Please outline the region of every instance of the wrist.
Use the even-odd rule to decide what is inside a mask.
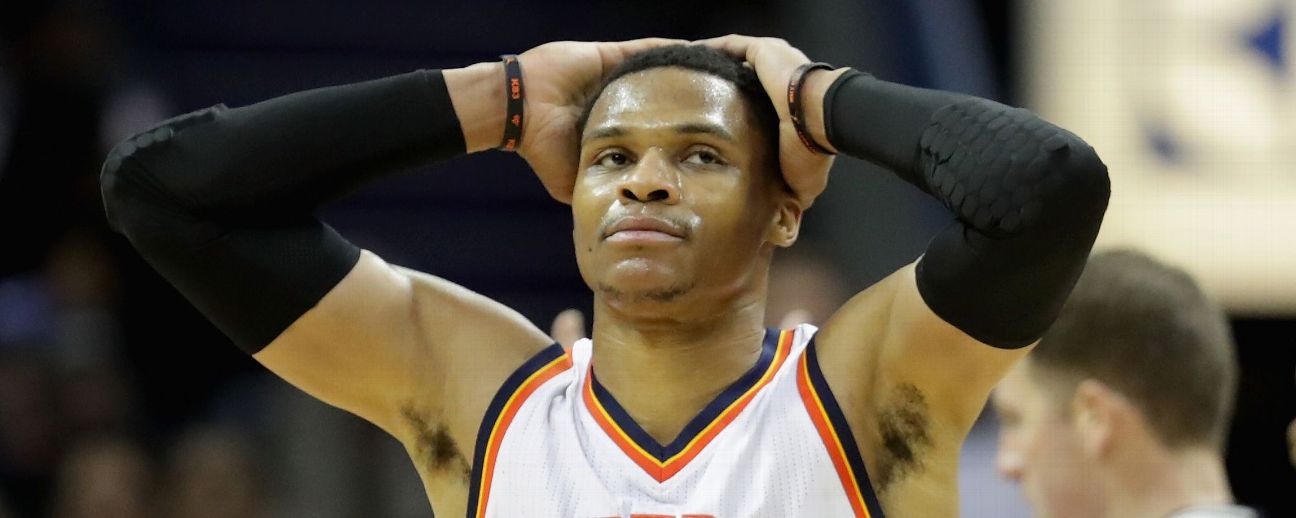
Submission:
[[[839,152],[827,138],[827,129],[825,125],[824,102],[825,95],[833,83],[842,75],[851,69],[841,68],[836,70],[812,70],[807,74],[802,90],[802,98],[806,131],[810,132],[809,137],[818,145],[832,153]]]
[[[443,74],[456,115],[460,123],[468,153],[497,148],[502,141],[506,114],[505,74],[503,66],[500,62],[477,63],[465,68],[443,70]]]

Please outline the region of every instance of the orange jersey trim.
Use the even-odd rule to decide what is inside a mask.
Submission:
[[[830,422],[826,408],[818,392],[810,380],[808,365],[810,354],[802,354],[797,369],[797,388],[818,433],[827,450],[831,461],[856,517],[872,518],[860,489],[854,470],[847,459],[845,449],[840,436]]]
[[[485,454],[481,461],[481,474],[478,480],[479,488],[475,516],[481,518],[485,516],[490,494],[494,470],[500,446],[511,422],[522,405],[537,388],[557,375],[571,368],[573,363],[569,354],[562,354],[530,374],[507,399],[494,422],[485,445]]]

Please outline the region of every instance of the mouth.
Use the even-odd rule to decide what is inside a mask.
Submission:
[[[680,226],[668,220],[649,216],[628,216],[620,219],[606,229],[603,236],[604,241],[619,243],[667,243],[683,241],[685,233]]]

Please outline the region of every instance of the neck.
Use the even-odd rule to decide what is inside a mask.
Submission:
[[[764,294],[763,290],[730,304],[716,304],[724,309],[704,318],[684,320],[641,319],[608,305],[600,296],[596,296],[593,332],[594,366],[597,378],[644,430],[661,444],[667,444],[715,397],[754,365],[760,356],[764,332]]]
[[[1112,518],[1135,517],[1164,517],[1177,510],[1192,506],[1231,504],[1233,500],[1222,459],[1218,453],[1208,448],[1191,448],[1180,451],[1170,452],[1159,446],[1150,446],[1133,456],[1133,460],[1112,468],[1112,476],[1106,478],[1113,483],[1107,488],[1109,496],[1108,516]]]

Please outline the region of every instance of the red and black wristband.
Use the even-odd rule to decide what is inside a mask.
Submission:
[[[795,69],[789,80],[787,91],[789,114],[798,137],[807,148],[818,154],[831,155],[835,154],[822,147],[814,142],[805,126],[804,113],[802,102],[802,90],[807,76],[810,71],[819,69],[828,70],[833,70],[834,66],[821,62],[810,62],[802,65]]]
[[[524,92],[521,67],[517,55],[507,54],[501,56],[505,70],[506,114],[505,124],[502,142],[498,149],[504,151],[515,152],[520,145],[522,136],[524,116]]]

